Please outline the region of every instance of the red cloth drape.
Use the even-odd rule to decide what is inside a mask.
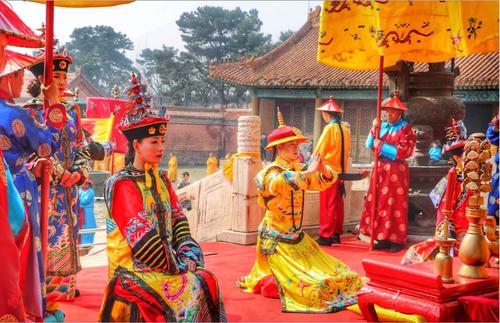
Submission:
[[[457,320],[465,322],[499,322],[499,292],[495,292],[479,296],[465,296],[458,298],[458,302],[459,308],[458,313]]]
[[[20,261],[18,248],[16,246],[15,241],[8,219],[8,210],[6,170],[2,153],[0,149],[0,253],[4,260],[0,268],[0,275],[3,279],[0,279],[0,321],[25,321],[24,312],[24,307],[19,285],[19,275],[20,271],[19,264]]]

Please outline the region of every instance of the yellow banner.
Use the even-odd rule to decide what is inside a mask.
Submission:
[[[85,129],[91,133],[91,137],[94,141],[99,142],[111,141],[111,137],[114,120],[114,115],[112,115],[108,118],[82,118],[82,124]]]
[[[414,62],[436,62],[445,61],[453,57],[466,56],[477,53],[498,52],[499,6],[498,1],[447,1],[435,0],[431,1],[361,0],[348,0],[344,1],[324,1],[321,16],[318,49],[318,62],[344,69],[365,70],[378,68],[380,54],[384,56],[385,66],[393,66],[399,59]]]
[[[106,7],[119,5],[134,2],[134,0],[76,0],[55,0],[54,5],[58,7],[84,8],[95,7]],[[47,2],[44,0],[28,0],[28,1],[45,4]]]

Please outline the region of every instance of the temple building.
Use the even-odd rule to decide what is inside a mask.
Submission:
[[[210,69],[210,76],[237,85],[248,87],[252,94],[252,114],[262,116],[262,133],[269,134],[276,126],[275,107],[279,106],[284,115],[286,123],[299,127],[308,136],[316,142],[324,125],[320,114],[314,109],[331,96],[342,106],[345,112],[344,118],[351,126],[351,155],[354,163],[365,163],[370,161],[370,151],[366,149],[364,144],[376,112],[377,83],[378,71],[374,70],[362,71],[338,69],[321,64],[317,61],[317,47],[320,17],[320,7],[309,13],[306,23],[286,41],[264,56],[214,65]],[[446,71],[454,71],[459,75],[455,78],[453,95],[465,104],[466,112],[464,121],[470,132],[484,132],[489,121],[498,110],[499,98],[499,53],[491,53],[462,57],[446,62],[445,67]],[[428,64],[412,64],[412,72],[423,72],[428,70]],[[389,97],[389,79],[385,74],[383,96]]]

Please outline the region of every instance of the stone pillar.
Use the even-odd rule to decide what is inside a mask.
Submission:
[[[252,97],[252,115],[254,116],[258,116],[259,114],[259,112],[260,98],[254,95]]]
[[[313,148],[315,148],[321,135],[322,129],[321,124],[322,126],[322,116],[321,111],[315,110],[314,115],[313,136]],[[323,102],[324,101],[320,98],[316,98],[315,101],[315,108],[319,107]]]
[[[257,229],[263,215],[263,209],[257,205],[257,190],[256,185],[253,179],[262,168],[260,158],[250,157],[239,157],[234,160],[232,189],[231,210],[231,222],[230,229],[222,232],[217,236],[218,241],[222,241],[246,245],[256,243]],[[257,116],[241,116],[238,120],[238,153],[256,153],[260,151],[261,118]]]

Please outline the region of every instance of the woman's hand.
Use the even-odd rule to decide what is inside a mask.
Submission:
[[[58,90],[57,86],[53,81],[50,85],[46,86],[42,84],[41,87],[42,92],[45,98],[47,98],[49,105],[52,105],[60,103],[58,95]]]
[[[192,272],[196,271],[196,263],[192,260],[189,258],[184,257],[184,258],[180,259],[187,265],[188,270]]]

